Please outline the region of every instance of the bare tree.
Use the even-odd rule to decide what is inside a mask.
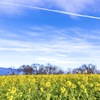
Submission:
[[[34,70],[32,67],[33,66],[25,65],[21,65],[23,66],[19,67],[18,71],[23,73],[24,74],[33,74]]]
[[[73,74],[80,72],[81,74],[85,74],[83,73],[87,72],[87,74],[91,74],[92,72],[92,74],[96,73],[96,65],[90,64],[87,65],[85,64],[83,65],[82,66],[78,68],[74,68],[72,71]]]

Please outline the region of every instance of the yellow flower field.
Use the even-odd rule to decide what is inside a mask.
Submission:
[[[92,74],[88,75],[89,74],[78,74],[74,75],[70,74],[68,75],[25,75],[7,76],[0,76],[0,100],[100,100],[100,75],[96,75]]]

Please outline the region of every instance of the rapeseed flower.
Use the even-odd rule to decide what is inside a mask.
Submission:
[[[61,87],[61,93],[63,93],[67,90],[66,89],[65,87]]]
[[[69,88],[72,84],[71,81],[67,81],[66,84]]]
[[[50,85],[50,82],[46,82],[45,86],[48,87],[50,87],[51,83]]]

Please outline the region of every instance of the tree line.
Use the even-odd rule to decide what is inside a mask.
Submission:
[[[28,75],[37,74],[35,75],[40,74],[71,74],[69,73],[76,74],[78,73],[83,74],[100,74],[100,70],[97,69],[96,65],[90,64],[86,65],[88,64],[85,64],[80,67],[72,69],[68,68],[67,70],[64,70],[60,68],[57,66],[53,65],[49,63],[45,65],[41,64],[35,64],[37,63],[30,65],[24,65],[20,66],[17,70],[18,73],[17,74],[23,74]],[[12,71],[12,75],[14,75],[15,74],[14,71]]]

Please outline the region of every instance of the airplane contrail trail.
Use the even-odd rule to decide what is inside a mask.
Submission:
[[[68,12],[63,11],[59,10],[56,10],[45,8],[33,6],[30,6],[22,4],[19,4],[15,3],[17,4],[12,3],[2,2],[0,2],[0,4],[9,5],[19,6],[22,7],[34,9],[46,11],[58,13],[67,15],[71,15],[81,17],[95,19],[100,20],[100,17],[92,16],[80,14]]]

